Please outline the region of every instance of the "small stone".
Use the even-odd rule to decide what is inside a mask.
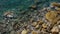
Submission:
[[[53,27],[51,30],[51,32],[59,32],[59,28],[57,27]]]
[[[20,34],[20,30],[19,31],[18,29],[17,34]]]
[[[13,17],[13,13],[11,12],[7,12],[3,14],[5,15],[3,16],[11,18]]]
[[[60,7],[60,4],[56,2],[51,3],[51,5],[55,7]]]
[[[60,21],[57,21],[57,24],[60,24]]]
[[[36,8],[35,4],[34,6],[33,4],[32,8]]]
[[[60,32],[58,33],[60,34]]]
[[[32,19],[31,17],[30,22],[33,22],[33,18]]]
[[[58,14],[60,14],[60,11],[57,11]]]
[[[18,30],[20,27],[20,25],[18,24],[14,24],[13,27],[14,30]]]
[[[21,33],[22,34],[27,34],[28,32],[28,31],[24,29]]]
[[[57,26],[60,28],[60,25]]]
[[[37,22],[39,25],[43,24],[43,22],[44,21],[40,20]]]
[[[35,25],[37,26],[34,28],[38,29],[39,27],[39,25]]]
[[[43,29],[44,28],[47,28],[47,24],[43,23],[45,24],[42,24]]]
[[[32,31],[31,34],[39,34],[35,31]]]
[[[32,25],[35,26],[37,25],[37,22],[33,22]]]
[[[10,34],[15,34],[15,31],[11,31]]]
[[[59,11],[60,11],[60,8],[56,7],[55,9]]]
[[[51,34],[60,34],[58,32],[54,32]]]
[[[43,8],[42,11],[48,10],[47,9],[47,8]]]

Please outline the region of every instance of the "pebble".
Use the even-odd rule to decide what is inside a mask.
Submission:
[[[60,34],[60,32],[58,33]]]
[[[31,34],[39,34],[35,31],[32,31]]]
[[[37,24],[37,22],[33,22],[32,25],[32,26],[36,26]]]
[[[52,28],[51,31],[52,32],[59,32],[59,28],[56,26]]]
[[[27,34],[28,32],[28,31],[24,29],[21,33],[22,34]]]
[[[10,34],[15,34],[15,31],[11,31]]]
[[[44,28],[47,28],[47,24],[43,23],[45,24],[42,24],[43,29]]]
[[[59,7],[60,5],[59,3],[55,2],[51,3],[51,5],[55,7]]]
[[[6,12],[5,11],[4,16],[9,17],[13,17],[13,13],[11,12]]]
[[[57,26],[60,28],[60,25]]]
[[[39,27],[39,25],[35,25],[37,26],[34,28],[38,29]]]
[[[40,19],[37,23],[40,25],[44,24],[43,23],[42,19],[41,21]]]

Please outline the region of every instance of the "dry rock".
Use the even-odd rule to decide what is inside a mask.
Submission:
[[[31,34],[39,34],[35,31],[32,31]]]
[[[57,12],[53,11],[49,11],[51,12],[46,13],[46,15],[45,15],[47,20],[52,23],[56,23],[58,21],[57,14],[58,16]]]
[[[53,27],[51,30],[51,32],[59,32],[59,28],[56,26],[57,27]]]
[[[45,24],[42,24],[43,29],[44,28],[47,28],[47,24],[43,23]]]
[[[37,22],[33,22],[32,25],[35,26],[37,25]]]
[[[22,34],[27,34],[28,32],[28,31],[24,29],[21,33]]]
[[[37,26],[34,28],[38,29],[39,27],[39,25],[35,25]]]

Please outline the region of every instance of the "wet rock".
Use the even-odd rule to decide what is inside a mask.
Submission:
[[[34,6],[29,7],[29,9],[33,10],[37,10],[37,9],[36,5],[32,5]]]
[[[4,15],[5,18],[13,18],[13,13],[11,12],[6,12]]]

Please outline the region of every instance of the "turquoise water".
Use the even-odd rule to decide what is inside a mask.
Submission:
[[[4,10],[2,11],[9,9],[16,8],[25,9],[29,7],[31,5],[35,4],[35,0],[0,0],[0,11]],[[48,5],[50,2],[60,2],[60,0],[38,0],[38,2],[42,2],[39,4],[43,4],[41,5],[46,4]]]
[[[0,19],[2,16],[3,12],[7,11],[5,10],[16,9],[21,9],[19,10],[24,9],[22,10],[26,9],[31,5],[33,5],[37,3],[38,2],[40,2],[39,5],[40,9],[41,7],[50,6],[48,5],[52,2],[60,2],[60,0],[37,0],[37,1],[36,3],[36,0],[0,0]],[[16,10],[16,12],[17,12],[17,11]],[[19,11],[18,10],[18,12],[19,12]]]
[[[0,10],[3,10],[15,8],[19,8],[20,7],[22,9],[29,7],[28,6],[33,4],[35,2],[32,0],[11,0],[5,1],[7,0],[0,0],[0,7],[1,9]]]

